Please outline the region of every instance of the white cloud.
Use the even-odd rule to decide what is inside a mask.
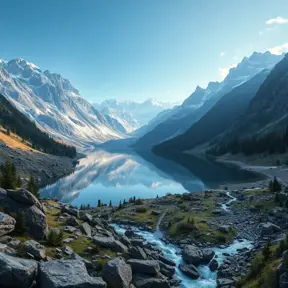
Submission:
[[[219,73],[219,77],[221,81],[225,79],[228,74],[230,69],[233,68],[234,68],[238,65],[236,64],[232,64],[231,66],[227,67],[221,67],[218,69]]]
[[[269,52],[270,50],[270,53],[278,55],[280,55],[286,52],[288,52],[288,42],[286,43],[285,43],[281,45],[277,46],[267,49]]]
[[[222,57],[227,53],[225,52],[221,52],[220,55],[220,57]]]
[[[266,21],[266,24],[270,25],[275,24],[286,24],[288,23],[288,19],[286,18],[284,18],[280,16],[279,16],[275,18],[272,18]]]

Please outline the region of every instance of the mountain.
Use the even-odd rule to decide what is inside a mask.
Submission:
[[[288,54],[286,54],[285,58],[275,66],[259,89],[255,96],[250,103],[244,115],[219,139],[215,146],[219,146],[224,154],[233,148],[235,153],[238,152],[249,152],[254,153],[258,149],[264,151],[269,149],[271,153],[277,149],[282,150],[282,149],[286,150],[287,146],[286,137],[288,136],[287,132],[288,122],[288,103],[287,99],[288,91]]]
[[[224,132],[243,114],[244,114],[249,104],[268,75],[271,70],[265,69],[249,80],[233,89],[225,95],[197,122],[193,125],[184,133],[172,139],[159,144],[154,148],[157,149],[179,151],[188,150],[193,148],[196,146],[211,140],[218,135]]]
[[[22,138],[24,140],[31,143],[32,147],[50,154],[61,156],[76,157],[76,149],[73,147],[65,145],[54,140],[41,130],[33,123],[15,108],[4,96],[0,94],[0,121],[2,126],[8,131],[12,131]]]
[[[206,89],[204,89],[197,87],[193,93],[184,101],[182,105],[177,107],[166,119],[149,132],[142,137],[135,143],[134,147],[141,149],[145,149],[184,133],[186,131],[195,123],[203,117],[218,101],[220,99],[234,88],[244,83],[265,69],[272,69],[276,63],[283,59],[284,55],[274,55],[269,52],[261,53],[254,52],[249,58],[245,57],[235,68],[231,68],[228,75],[221,83],[215,82],[209,83]]]
[[[40,128],[55,138],[82,148],[91,146],[95,143],[100,143],[112,139],[116,139],[123,138],[123,128],[121,124],[97,111],[89,102],[82,98],[78,90],[72,86],[69,80],[65,79],[60,74],[51,73],[47,70],[44,72],[35,65],[22,59],[15,59],[8,62],[0,61],[0,92],[20,111],[36,124]]]
[[[111,100],[106,100],[100,103],[95,103],[94,107],[100,111],[105,115],[108,115],[113,118],[117,120],[125,129],[128,134],[136,130],[145,125],[152,119],[160,113],[166,109],[171,109],[174,105],[170,103],[165,103],[149,99],[141,103],[130,101],[125,101],[121,102],[114,99],[109,99]]]

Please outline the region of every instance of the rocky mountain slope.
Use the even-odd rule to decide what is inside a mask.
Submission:
[[[241,143],[241,139],[260,139],[267,136],[267,141],[271,141],[268,136],[277,133],[283,134],[284,135],[287,130],[288,120],[287,108],[288,109],[287,97],[288,89],[288,55],[286,55],[284,59],[276,65],[259,89],[255,96],[251,101],[245,113],[219,140],[216,146],[224,146],[228,143],[234,142],[237,138]],[[279,135],[278,143],[280,143],[283,137]]]
[[[123,137],[122,128],[120,123],[115,123],[116,120],[111,121],[111,118],[105,116],[94,108],[89,102],[82,98],[79,92],[69,81],[58,74],[52,73],[46,70],[44,72],[35,65],[22,59],[15,59],[8,62],[0,61],[0,92],[19,110],[43,130],[58,139],[82,148],[111,139],[117,139]]]
[[[182,151],[191,149],[208,141],[212,141],[212,139],[226,130],[241,116],[245,113],[250,101],[255,95],[259,88],[265,80],[270,71],[268,70],[264,70],[254,77],[243,84],[238,86],[221,98],[203,117],[184,133],[172,139],[159,144],[154,148],[157,150],[165,150]]]
[[[264,54],[255,52],[249,58],[245,57],[235,68],[231,68],[226,78],[220,83],[209,83],[206,89],[198,87],[196,89],[182,105],[171,111],[172,115],[138,140],[134,146],[138,148],[146,148],[170,139],[179,135],[188,130],[191,126],[202,118],[224,95],[228,93],[234,88],[244,83],[265,69],[270,69],[284,57],[283,55],[274,55],[269,52],[263,53]]]

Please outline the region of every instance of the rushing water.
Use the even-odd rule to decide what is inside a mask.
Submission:
[[[163,196],[169,193],[197,192],[207,188],[215,188],[221,184],[255,181],[259,176],[253,173],[239,169],[233,166],[230,167],[226,165],[204,159],[193,157],[189,155],[177,155],[171,160],[156,156],[149,152],[142,152],[139,154],[130,151],[120,152],[110,152],[103,150],[97,150],[79,161],[74,173],[59,180],[55,183],[44,187],[40,192],[42,197],[49,198],[56,198],[60,201],[70,203],[77,206],[82,204],[96,206],[98,199],[107,204],[111,200],[113,205],[118,205],[120,200],[127,200],[131,197],[142,198],[152,198],[158,196]]]
[[[150,243],[154,245],[162,251],[163,255],[169,259],[173,260],[176,264],[176,277],[182,281],[180,288],[214,288],[217,286],[216,281],[216,272],[211,272],[208,265],[202,265],[197,267],[199,272],[201,276],[198,280],[194,280],[186,276],[179,270],[178,265],[184,262],[183,261],[179,248],[172,244],[168,244],[162,241],[159,236],[159,233],[156,232],[154,233],[146,231],[142,231],[136,228],[134,229],[136,233],[144,238],[146,242]],[[236,241],[226,248],[212,248],[215,252],[215,256],[219,264],[223,263],[225,257],[223,254],[228,253],[232,255],[237,253],[237,249],[246,248],[250,249],[253,247],[251,242],[246,240]],[[124,234],[125,230],[123,227],[116,225],[112,225],[119,234]]]

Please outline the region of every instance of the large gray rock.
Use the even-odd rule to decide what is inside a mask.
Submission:
[[[16,220],[10,216],[1,212],[0,213],[0,236],[6,235],[7,234],[11,232],[15,229]]]
[[[131,258],[145,260],[147,259],[147,256],[143,249],[144,248],[138,247],[132,247],[129,249],[129,253],[131,257]]]
[[[41,245],[41,244],[34,240],[29,240],[25,242],[23,246],[23,250],[28,253],[29,253],[35,257],[36,259],[41,260],[45,259],[46,257],[45,247]]]
[[[103,279],[107,282],[108,286],[112,288],[129,288],[132,280],[132,273],[131,266],[127,264],[126,263],[123,258],[115,258],[104,265],[103,271],[102,274]]]
[[[92,233],[92,230],[90,225],[86,222],[85,222],[81,224],[80,227],[83,233],[87,235],[89,237],[91,237]]]
[[[79,219],[87,222],[90,223],[93,221],[93,216],[81,210],[79,210]]]
[[[202,250],[197,247],[198,246],[192,245],[186,245],[182,251],[182,256],[184,260],[186,263],[196,265],[196,266],[202,264],[208,264],[210,261],[214,256],[215,252],[214,252],[211,250]]]
[[[262,228],[261,232],[261,236],[269,236],[279,232],[281,232],[281,228],[278,226],[269,222],[267,223],[261,224]]]
[[[201,276],[200,275],[197,269],[194,265],[190,264],[189,265],[185,264],[180,264],[179,267],[180,271],[187,276],[193,279],[197,279]]]
[[[17,197],[11,196],[15,198],[13,199],[10,197],[12,192],[8,192],[6,196],[2,192],[0,195],[0,207],[5,211],[11,215],[15,215],[15,219],[17,220],[18,215],[22,214],[26,221],[27,226],[29,235],[30,235],[36,239],[43,239],[46,235],[48,231],[48,227],[45,214],[43,212],[38,206],[29,204],[24,204],[24,202],[20,195],[21,203],[15,200],[19,196],[19,192]],[[26,190],[25,195],[32,194]],[[33,199],[33,197],[30,198]]]
[[[216,271],[218,269],[219,265],[218,261],[216,259],[212,259],[209,264],[209,267],[212,272]]]
[[[85,265],[88,270],[93,269],[94,267],[93,263],[89,261],[84,258],[81,257],[81,256],[74,252],[71,256],[71,259],[74,260],[78,260],[83,261]]]
[[[135,286],[138,288],[170,288],[170,286],[167,280],[154,278],[147,278],[149,279],[145,279],[139,280],[135,282]]]
[[[38,207],[43,213],[44,211],[44,209],[42,205],[38,199],[31,193],[28,190],[24,189],[19,189],[17,190],[7,190],[7,196],[19,203],[26,204],[24,205],[32,206],[34,205]]]
[[[52,260],[54,261],[41,262],[39,268],[39,280],[41,288],[85,288],[106,288],[107,284],[100,278],[94,278],[90,276],[87,272],[84,262],[77,260]]]
[[[66,224],[69,226],[78,226],[79,224],[78,220],[73,216],[69,217],[66,221]]]
[[[168,265],[172,266],[176,266],[176,263],[174,261],[167,258],[161,255],[159,255],[159,260]]]
[[[155,276],[160,272],[160,268],[159,263],[157,260],[144,260],[134,259],[130,259],[126,262],[131,266],[133,273],[137,273]]]
[[[79,218],[79,212],[80,210],[74,208],[66,205],[63,205],[61,209],[62,213],[67,213],[76,217]]]
[[[27,288],[31,286],[37,275],[38,269],[38,264],[36,261],[19,258],[10,256],[0,252],[0,287],[8,287],[6,288],[12,287]]]
[[[110,237],[102,236],[94,236],[93,239],[94,243],[101,246],[105,248],[108,248],[116,252],[128,253],[128,249],[124,244],[117,240],[115,240],[115,238],[111,236]]]

